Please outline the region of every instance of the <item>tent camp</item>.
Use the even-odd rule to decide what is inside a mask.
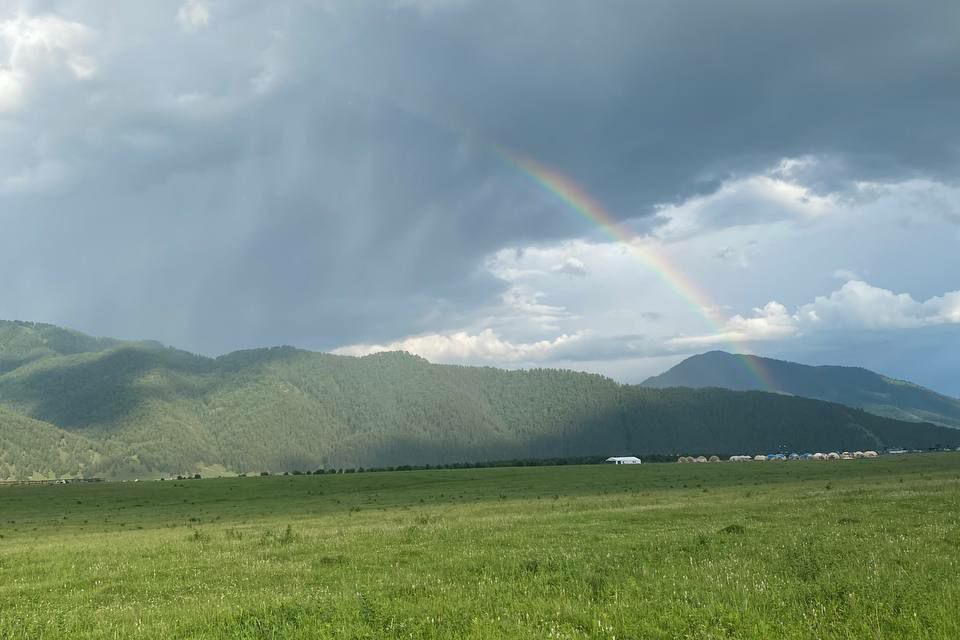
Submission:
[[[639,458],[632,456],[626,456],[624,457],[610,457],[605,460],[606,463],[611,464],[641,464],[641,460]]]

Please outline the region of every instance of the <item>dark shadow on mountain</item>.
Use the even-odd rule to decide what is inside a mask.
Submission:
[[[242,371],[250,368],[288,360],[303,356],[334,357],[327,354],[320,354],[288,346],[251,349],[236,351],[216,358],[214,362],[218,369],[226,373]]]
[[[29,363],[44,357],[44,354],[39,354],[35,356],[29,356],[14,358],[0,358],[0,375],[10,372]]]
[[[201,382],[180,378],[175,374],[205,374],[213,371],[212,360],[171,349],[128,347],[124,346],[88,361],[65,364],[0,381],[0,397],[14,397],[30,406],[30,416],[66,429],[76,429],[96,425],[109,428],[136,410],[147,400],[153,398],[174,402],[179,398],[198,398],[209,390],[205,379]],[[143,377],[154,370],[158,374],[156,380],[144,381]]]
[[[837,404],[762,392],[735,392],[717,389],[670,389],[662,390],[628,389],[621,405],[587,415],[575,424],[557,426],[553,433],[526,441],[504,439],[480,448],[444,444],[414,436],[399,438],[378,447],[344,454],[338,466],[382,466],[440,464],[497,460],[598,457],[618,455],[674,455],[709,452],[728,455],[785,452],[847,451],[894,448],[923,449],[960,446],[960,431],[931,424],[896,421]]]
[[[742,454],[832,451],[897,448],[924,449],[960,446],[960,431],[932,424],[897,421],[841,405],[802,398],[762,392],[735,392],[718,389],[638,389],[628,395],[621,407],[596,414],[568,437],[562,448],[579,455],[672,454],[711,452],[725,454]]]

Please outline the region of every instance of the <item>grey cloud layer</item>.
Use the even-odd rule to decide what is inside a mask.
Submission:
[[[0,115],[0,269],[4,277],[0,316],[56,321],[102,334],[152,337],[211,354],[245,346],[286,342],[315,348],[388,341],[413,333],[454,329],[469,315],[498,299],[506,286],[481,268],[483,257],[500,248],[579,235],[590,231],[492,152],[486,139],[522,151],[577,178],[622,218],[650,215],[655,204],[710,190],[733,173],[754,171],[785,155],[825,154],[842,159],[842,170],[809,178],[814,187],[831,191],[850,178],[922,174],[949,179],[957,169],[960,27],[955,2],[938,2],[882,7],[877,3],[570,2],[387,2],[210,3],[207,19],[184,23],[171,3],[30,2],[0,5],[0,18],[53,15],[91,30],[90,38],[68,44],[95,63],[95,73],[80,79],[65,60],[72,50],[50,46],[22,59],[27,76],[22,107]]]

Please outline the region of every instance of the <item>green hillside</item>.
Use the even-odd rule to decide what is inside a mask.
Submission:
[[[144,346],[159,346],[159,343],[149,342],[125,343],[116,339],[91,337],[82,333],[48,324],[17,321],[0,321],[0,373],[8,372],[34,361],[49,357],[85,353],[101,352],[123,344],[138,344]]]
[[[93,475],[89,472],[102,460],[101,446],[81,436],[64,431],[51,424],[35,420],[0,408],[0,479],[16,478],[23,479]]]
[[[5,323],[0,355],[8,363],[21,356],[23,362],[0,375],[0,477],[95,475],[118,478],[149,477],[182,473],[281,471],[445,463],[501,459],[693,452],[750,453],[778,450],[811,450],[960,445],[960,431],[889,420],[840,405],[767,393],[677,389],[659,390],[619,384],[602,376],[551,369],[520,371],[438,365],[402,352],[356,358],[309,352],[286,347],[236,352],[214,360],[153,344],[94,339],[42,325]],[[55,341],[60,335],[76,336],[67,348]]]
[[[715,351],[688,358],[666,372],[645,381],[642,385],[653,388],[683,387],[698,388],[714,387],[736,390],[760,390],[759,379],[751,372],[759,367],[773,383],[775,391],[858,407],[878,415],[905,421],[928,422],[960,429],[960,399],[945,396],[909,382],[893,379],[862,368],[837,366],[810,366],[780,360]]]

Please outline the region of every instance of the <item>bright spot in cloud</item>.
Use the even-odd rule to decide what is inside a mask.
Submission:
[[[210,11],[208,5],[202,0],[187,0],[179,9],[177,13],[177,20],[181,28],[184,32],[191,33],[205,28],[208,26],[210,18]]]
[[[97,73],[96,61],[89,51],[95,39],[95,33],[85,25],[69,21],[54,15],[28,16],[20,14],[16,18],[0,21],[0,52],[6,49],[5,59],[0,55],[0,112],[17,110],[24,105],[30,86],[47,76],[55,76],[59,72],[65,71],[68,78],[75,80],[86,80]]]
[[[551,271],[555,273],[561,273],[576,276],[583,276],[587,275],[585,264],[580,259],[573,257],[568,257],[561,263],[553,267]]]

